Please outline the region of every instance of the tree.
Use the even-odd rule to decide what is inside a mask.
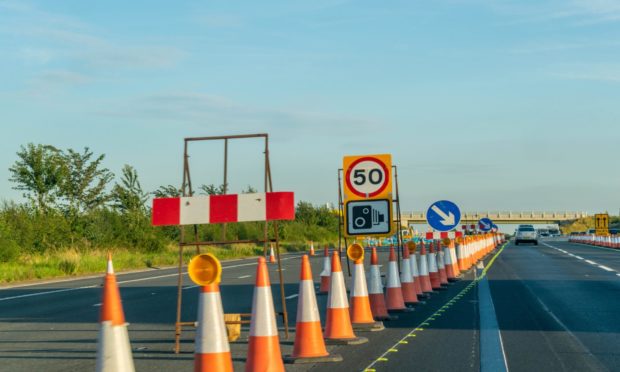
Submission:
[[[112,194],[113,206],[117,209],[124,213],[131,212],[145,212],[145,204],[148,199],[148,194],[142,190],[138,177],[137,171],[131,165],[125,165],[122,170],[121,184],[116,183],[113,189]]]
[[[178,197],[183,193],[180,189],[175,186],[171,185],[166,185],[168,186],[161,186],[156,190],[152,193],[156,198],[177,197]]]
[[[94,153],[86,146],[82,154],[71,149],[62,154],[62,165],[64,168],[64,176],[61,181],[59,187],[59,195],[63,196],[67,201],[70,211],[77,213],[96,208],[104,204],[111,197],[105,194],[105,189],[114,176],[107,168],[102,168],[101,164],[105,156],[102,154],[92,160]]]
[[[208,184],[210,185],[201,185],[199,189],[205,194],[210,195],[222,195],[224,192],[224,185],[216,186],[212,184]]]
[[[35,204],[39,210],[45,211],[56,199],[59,185],[64,175],[64,169],[62,165],[62,157],[60,151],[53,146],[29,143],[25,146],[21,146],[20,151],[17,152],[18,159],[10,169],[11,175],[10,181],[17,184],[14,189],[24,191],[23,195]]]

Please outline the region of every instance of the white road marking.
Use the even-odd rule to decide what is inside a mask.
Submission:
[[[184,287],[181,289],[185,290],[195,288],[200,286],[198,285],[191,285],[189,286]]]
[[[284,298],[287,299],[287,300],[295,298],[299,296],[298,294],[294,294],[286,297]]]
[[[26,294],[0,298],[0,302],[5,301],[24,298],[46,295],[51,294],[75,291],[84,289],[95,288],[100,286],[100,284],[92,284],[94,285],[82,286],[74,288],[68,288],[49,291],[33,293]],[[178,275],[178,272],[169,274],[143,278],[122,281],[116,282],[119,284],[138,282],[169,277],[176,276]],[[221,269],[225,269],[248,266],[257,265],[257,262],[250,263],[236,265],[224,266]],[[300,259],[302,256],[295,256],[291,257],[283,258],[280,260],[282,261],[293,259]],[[182,275],[188,275],[185,271]],[[85,278],[74,279],[77,280],[82,280]]]
[[[102,306],[102,303],[98,303],[91,306],[95,307],[99,307]]]
[[[478,297],[479,309],[480,331],[480,371],[484,372],[489,371],[508,371],[507,361],[500,331],[487,277],[486,276],[478,282]],[[484,263],[480,261],[477,271],[476,276],[481,273],[484,268]]]
[[[243,279],[251,277],[251,275],[245,275],[238,277],[238,279]]]
[[[610,272],[614,272],[618,276],[620,276],[620,273],[616,273],[617,272],[613,269],[603,265],[599,265],[599,264],[591,260],[583,259],[585,258],[570,253],[561,249],[558,248],[550,245],[546,243],[541,243],[544,245],[555,250],[562,252],[568,255],[588,263],[592,265],[596,266],[606,271]]]

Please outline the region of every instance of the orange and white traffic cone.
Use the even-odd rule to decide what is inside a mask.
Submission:
[[[320,285],[319,294],[326,294],[329,292],[331,272],[331,262],[329,254],[329,250],[328,246],[325,246],[324,251],[324,256],[323,269],[320,275],[320,280],[321,278]]]
[[[411,269],[409,250],[406,247],[402,252],[401,274],[400,278],[401,284],[401,288],[405,304],[414,304],[418,303],[417,293],[416,293],[413,275],[412,276]]]
[[[396,256],[395,251],[393,246],[391,246],[390,250],[387,277],[386,294],[386,303],[388,311],[403,311],[407,309],[405,305],[399,276]]]
[[[409,249],[409,260],[411,268],[411,272],[413,277],[415,292],[416,290],[416,296],[423,296],[422,286],[421,288],[421,282],[418,263],[417,264],[416,248],[415,244],[406,247]]]
[[[459,267],[457,262],[454,239],[450,239],[448,246],[444,249],[446,261],[446,271],[449,281],[456,281],[458,276],[460,275]]]
[[[310,256],[314,256],[315,255],[315,251],[314,246],[312,241],[311,240],[310,247]]]
[[[302,258],[297,311],[295,340],[293,354],[284,358],[285,362],[290,363],[308,363],[341,361],[342,357],[338,355],[331,355],[327,352],[321,328],[320,317],[315,294],[310,262],[308,256],[304,255]]]
[[[350,293],[351,306],[350,307],[351,322],[354,330],[357,331],[379,331],[384,329],[383,324],[374,320],[371,309],[367,285],[364,268],[363,258],[355,260],[352,277],[352,283]]]
[[[220,292],[219,284],[211,284],[200,287],[197,327],[195,341],[194,372],[201,372],[218,371],[229,372],[233,372],[233,367],[230,349],[228,341]]]
[[[332,255],[331,266],[330,288],[328,293],[326,322],[324,334],[325,339],[328,344],[341,344],[354,345],[368,342],[368,338],[358,337],[354,334],[350,317],[349,306],[346,291],[345,284],[338,251],[334,251]]]
[[[285,371],[279,343],[279,339],[270,283],[266,260],[259,256],[253,298],[252,314],[251,319],[247,358],[245,372],[256,371]]]
[[[420,242],[420,282],[421,288],[424,293],[432,293],[433,291],[430,279],[428,267],[428,262],[426,248],[424,242]]]
[[[130,372],[135,370],[132,355],[120,294],[117,284],[112,262],[111,255],[109,253],[108,258],[106,275],[104,281],[101,311],[100,312],[100,330],[98,338],[96,364],[96,372]]]
[[[393,318],[388,314],[384,294],[377,254],[376,247],[372,247],[371,258],[369,286],[369,299],[372,313],[375,320],[389,320]]]
[[[429,275],[431,286],[433,290],[441,289],[441,282],[437,265],[437,259],[435,251],[433,242],[429,242],[429,253],[427,254],[428,264]]]
[[[274,252],[273,244],[271,244],[270,247],[270,253],[269,262],[272,263],[276,263],[276,258]]]
[[[437,266],[441,285],[449,285],[446,270],[445,268],[444,253],[441,248],[441,245],[439,241],[436,242],[437,252],[436,250]]]

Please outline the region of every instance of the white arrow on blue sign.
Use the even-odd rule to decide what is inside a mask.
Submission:
[[[461,214],[460,210],[456,204],[450,201],[442,200],[432,204],[427,211],[426,218],[429,225],[434,229],[438,231],[449,231],[455,228],[459,223],[461,218]]]
[[[480,231],[487,232],[491,230],[493,228],[494,224],[492,220],[488,218],[481,218],[478,222],[478,227]]]

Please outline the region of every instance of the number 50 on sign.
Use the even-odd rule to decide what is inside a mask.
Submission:
[[[391,154],[382,154],[380,155],[346,156],[343,159],[344,183],[344,200],[350,200],[375,199],[392,199]]]

